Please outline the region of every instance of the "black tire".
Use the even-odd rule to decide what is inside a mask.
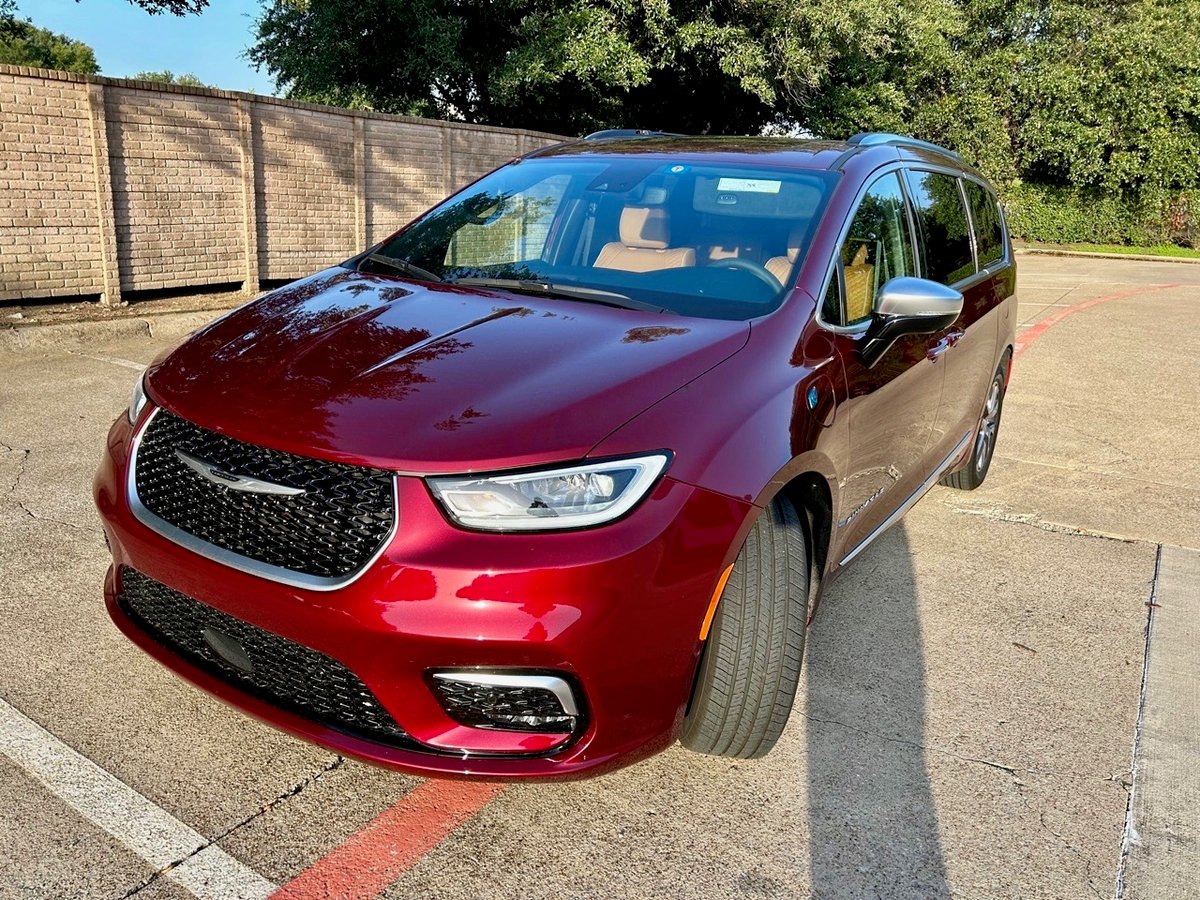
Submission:
[[[968,462],[963,468],[940,479],[940,484],[960,490],[974,490],[984,482],[993,459],[1003,407],[1008,360],[1007,355],[997,370],[989,386],[979,424]]]
[[[801,518],[791,503],[779,497],[758,519],[747,538],[720,599],[702,657],[692,699],[680,739],[684,746],[699,753],[740,758],[765,756],[778,740],[791,712],[799,678],[805,642],[809,592],[809,566],[806,540]]]

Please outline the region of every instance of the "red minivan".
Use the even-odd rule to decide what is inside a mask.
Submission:
[[[535,151],[481,178],[362,255],[266,294],[199,331],[150,366],[110,434],[94,492],[114,558],[104,589],[112,619],[135,643],[183,677],[262,720],[336,751],[415,774],[496,779],[582,777],[630,763],[679,741],[698,752],[751,758],[769,752],[789,718],[809,624],[824,586],[938,481],[968,490],[982,483],[991,461],[1014,346],[1015,270],[1002,212],[989,185],[953,152],[899,135],[863,134],[844,142],[609,132]]]

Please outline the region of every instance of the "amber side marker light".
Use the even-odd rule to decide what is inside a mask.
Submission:
[[[703,642],[707,638],[717,607],[720,598],[734,567],[732,563],[724,571],[720,577],[707,611],[700,631],[699,640]]]

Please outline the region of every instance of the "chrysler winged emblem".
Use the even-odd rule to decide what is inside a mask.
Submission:
[[[307,490],[278,484],[248,476],[238,475],[225,471],[215,464],[178,449],[174,452],[178,459],[202,477],[211,482],[241,492],[291,497],[304,495]]]

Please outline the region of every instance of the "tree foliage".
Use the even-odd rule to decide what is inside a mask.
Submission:
[[[190,14],[200,14],[209,4],[209,0],[129,0],[135,5],[139,6],[151,15],[156,15],[166,12],[178,16],[182,16]]]
[[[768,0],[266,0],[250,59],[270,72],[291,98],[574,134],[603,127],[632,126],[701,133],[779,131],[840,137],[862,130],[900,131],[955,146],[1003,187],[1029,199],[1031,186],[1072,195],[1083,210],[1091,198],[1115,198],[1128,206],[1160,204],[1200,183],[1200,0]]]
[[[100,70],[93,51],[87,44],[36,26],[11,14],[14,9],[10,3],[8,10],[0,6],[0,63],[54,69],[84,74],[95,74]]]
[[[177,85],[187,87],[206,88],[212,86],[203,82],[195,75],[190,73],[182,74],[176,74],[167,69],[162,71],[142,71],[131,77],[135,80]]]

